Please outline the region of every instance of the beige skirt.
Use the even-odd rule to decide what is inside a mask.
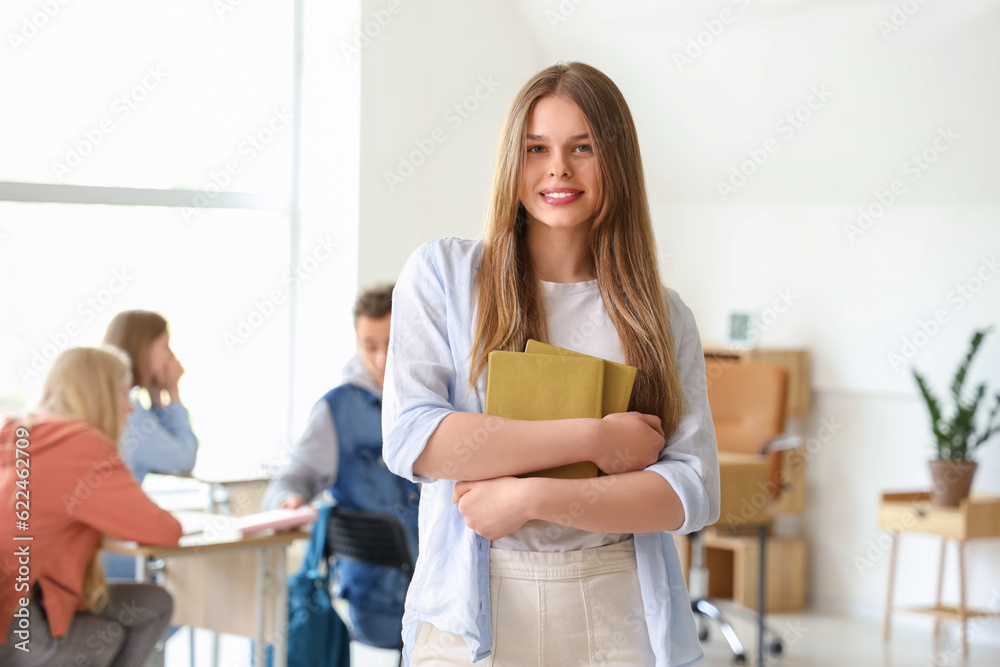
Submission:
[[[494,642],[491,655],[474,665],[488,667],[628,665],[651,666],[655,663],[647,630],[639,587],[633,540],[629,539],[621,543],[570,552],[539,552],[490,549],[490,593]],[[472,665],[469,647],[460,635],[444,632],[429,623],[423,623],[411,653],[411,666]]]

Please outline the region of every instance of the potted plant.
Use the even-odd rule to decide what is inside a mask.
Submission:
[[[955,406],[949,417],[943,415],[941,404],[931,391],[925,380],[915,369],[911,369],[930,414],[932,431],[937,451],[937,459],[929,462],[933,482],[932,503],[941,506],[956,506],[968,496],[977,464],[971,457],[978,448],[1000,432],[1000,425],[997,418],[1000,413],[1000,393],[995,395],[996,400],[982,428],[977,428],[977,412],[987,392],[985,383],[980,384],[971,395],[962,393],[967,371],[985,336],[991,331],[991,327],[974,333],[968,354],[960,365],[952,382],[951,391]]]

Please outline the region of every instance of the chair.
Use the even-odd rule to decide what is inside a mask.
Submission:
[[[770,443],[778,441],[788,442],[780,437],[784,430],[787,386],[787,374],[784,368],[773,364],[757,363],[742,363],[726,367],[716,367],[709,375],[707,391],[719,451],[748,455],[765,454]],[[692,608],[697,617],[706,617],[715,620],[733,652],[735,662],[746,662],[746,654],[735,631],[718,605],[710,599],[701,596],[707,594],[705,590],[692,590]],[[772,654],[780,654],[783,647],[776,634],[764,626],[759,613],[733,604],[730,608],[732,612],[758,621],[761,657],[766,633],[773,638],[767,645]],[[692,546],[691,581],[697,572],[701,574],[700,581],[705,582],[704,571],[705,548],[701,534],[694,532]],[[761,526],[761,552],[760,591],[764,592],[764,542],[767,527]],[[779,471],[775,464],[776,457],[772,457],[770,471],[772,480]],[[708,637],[708,628],[702,625],[699,630],[699,638],[703,641]],[[727,488],[720,489],[726,503]],[[780,484],[774,489],[781,490]]]
[[[352,560],[370,565],[383,566],[399,569],[412,578],[413,564],[407,544],[406,532],[399,520],[391,515],[373,512],[335,507],[331,515],[327,535],[327,556]],[[402,642],[401,636],[398,646],[390,647],[400,651],[399,666],[403,665]],[[351,637],[355,640],[360,641],[356,636]]]

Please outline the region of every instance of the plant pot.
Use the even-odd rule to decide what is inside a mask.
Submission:
[[[931,494],[932,505],[947,507],[956,507],[969,496],[972,480],[978,464],[973,461],[959,461],[944,459],[928,461],[933,483]]]

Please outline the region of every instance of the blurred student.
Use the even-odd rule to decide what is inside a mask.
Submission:
[[[393,285],[385,285],[363,291],[357,299],[353,313],[359,353],[344,368],[344,383],[325,394],[311,411],[305,432],[292,451],[290,461],[269,485],[264,498],[265,509],[299,507],[327,488],[339,507],[391,514],[401,521],[406,531],[412,558],[417,552],[417,509],[419,502],[419,486],[390,473],[382,459],[381,416],[381,398],[389,336]],[[408,578],[397,569],[339,561],[334,572],[335,594],[349,601],[354,636],[368,644],[387,647],[398,647],[401,636],[401,623]]]
[[[123,349],[130,356],[133,372],[132,412],[123,434],[121,452],[126,463],[141,484],[147,473],[189,473],[194,469],[199,442],[192,430],[188,411],[181,401],[178,384],[185,370],[171,349],[167,321],[159,313],[143,310],[129,310],[118,313],[109,324],[103,343]],[[148,393],[149,407],[145,407],[139,400],[143,390]],[[163,400],[166,393],[168,401]]]
[[[169,624],[173,600],[164,589],[148,584],[106,584],[98,557],[102,536],[157,545],[176,545],[181,535],[180,523],[146,496],[119,456],[117,442],[131,410],[128,395],[132,380],[127,356],[115,348],[76,347],[65,350],[51,365],[37,410],[5,421],[0,429],[0,542],[11,547],[0,562],[0,664],[21,667],[86,664],[93,667],[142,665]]]

